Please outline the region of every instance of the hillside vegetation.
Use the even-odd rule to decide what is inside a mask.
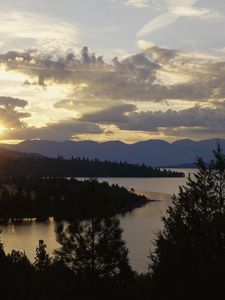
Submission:
[[[164,169],[149,167],[143,164],[141,165],[130,164],[126,162],[120,162],[100,161],[96,159],[92,160],[85,158],[77,158],[65,159],[60,155],[57,159],[34,155],[36,156],[28,155],[22,156],[2,155],[0,154],[0,176],[8,176],[49,177],[182,177],[185,175],[180,172],[176,172]]]

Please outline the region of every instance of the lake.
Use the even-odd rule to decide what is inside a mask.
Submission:
[[[125,187],[129,189],[134,188],[137,193],[143,194],[155,200],[159,200],[160,201],[150,203],[140,208],[135,209],[131,213],[127,213],[123,216],[119,216],[123,233],[123,237],[126,241],[129,253],[130,262],[134,270],[141,272],[145,272],[147,269],[149,250],[154,248],[153,243],[155,233],[162,228],[161,218],[165,213],[167,208],[171,203],[171,195],[178,192],[178,187],[185,184],[187,178],[99,178],[99,182],[106,181],[112,184],[117,184]],[[45,223],[37,223],[33,222],[18,224],[11,224],[6,226],[2,226],[1,240],[4,244],[7,253],[13,249],[23,251],[24,251],[32,262],[35,255],[35,250],[39,239],[43,239],[47,245],[50,253],[57,247],[57,243],[55,239],[54,226],[53,220]],[[186,176],[196,170],[192,169],[179,169],[178,171],[184,172]]]

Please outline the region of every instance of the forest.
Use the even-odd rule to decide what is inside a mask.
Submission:
[[[163,229],[155,234],[154,249],[150,250],[148,265],[144,274],[137,274],[132,268],[129,261],[129,252],[122,235],[119,219],[114,215],[102,215],[102,204],[96,207],[98,194],[93,193],[93,204],[92,208],[85,217],[77,216],[66,223],[61,220],[56,220],[55,227],[56,238],[59,245],[52,255],[48,254],[47,246],[43,240],[39,240],[36,250],[36,255],[33,262],[28,260],[26,253],[14,250],[9,253],[5,252],[3,243],[0,244],[0,271],[1,293],[8,296],[3,299],[128,299],[152,299],[167,300],[180,299],[185,300],[196,299],[222,299],[224,294],[225,274],[225,157],[219,145],[214,154],[214,158],[208,166],[201,159],[197,160],[198,171],[193,176],[189,176],[185,186],[181,186],[178,194],[173,196],[173,200],[162,220],[164,225]],[[90,189],[97,189],[94,181],[89,181]],[[59,180],[59,192],[61,187],[65,188]],[[64,179],[64,185],[69,182]],[[27,186],[31,186],[29,179]],[[105,184],[101,185],[97,186],[103,188]],[[5,204],[1,203],[1,209]]]
[[[72,178],[68,179],[64,178],[30,178],[0,177],[0,219],[3,224],[13,220],[14,221],[25,218],[36,218],[37,221],[46,221],[50,217],[54,217],[55,220],[72,220],[75,218],[101,217],[112,216],[119,213],[123,213],[146,204],[149,200],[144,196],[135,194],[134,190],[130,191],[123,187],[116,185],[110,185],[106,182],[100,183],[95,179],[91,179],[82,181]]]
[[[78,158],[64,159],[61,155],[54,159],[36,155],[32,156],[15,156],[5,157],[5,155],[0,158],[0,176],[9,176],[50,177],[184,177],[183,172],[177,172],[165,169],[155,168],[144,165],[136,165],[125,162],[120,162],[100,161],[97,159],[91,160],[87,158]]]

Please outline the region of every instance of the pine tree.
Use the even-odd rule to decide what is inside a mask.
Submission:
[[[119,226],[119,219],[111,217],[113,218],[106,218],[100,219],[94,218],[89,220],[75,221],[65,228],[62,223],[58,224],[56,230],[57,236],[57,240],[61,246],[56,252],[56,259],[63,261],[65,265],[81,276],[89,276],[89,275],[101,278],[111,278],[118,275],[131,272],[128,261],[128,251],[121,237],[122,231]]]
[[[214,158],[208,166],[200,159],[197,160],[198,171],[193,177],[189,176],[186,186],[180,187],[178,195],[173,197],[173,205],[169,208],[165,217],[163,217],[164,229],[158,233],[155,242],[155,249],[151,257],[150,269],[153,280],[159,284],[167,284],[175,289],[174,282],[177,288],[183,291],[193,290],[197,282],[198,289],[208,290],[208,287],[215,287],[217,283],[225,278],[225,158],[219,145],[214,153]]]
[[[2,268],[3,265],[6,264],[7,260],[7,256],[5,252],[3,243],[2,243],[0,239],[0,267]],[[1,231],[0,229],[0,233],[1,235]]]
[[[40,272],[44,272],[45,271],[50,267],[51,263],[51,259],[47,253],[46,251],[46,247],[47,247],[43,240],[39,240],[39,244],[37,248],[36,249],[36,255],[34,265],[36,270]]]

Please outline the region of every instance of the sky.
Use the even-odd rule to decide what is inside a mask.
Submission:
[[[65,0],[1,0],[0,5],[0,142],[17,143],[24,140],[35,139],[64,141],[65,140],[93,140],[101,142],[112,140],[119,140],[129,143],[151,139],[162,139],[170,142],[181,139],[189,139],[198,140],[212,138],[225,138],[225,1],[218,0]]]

